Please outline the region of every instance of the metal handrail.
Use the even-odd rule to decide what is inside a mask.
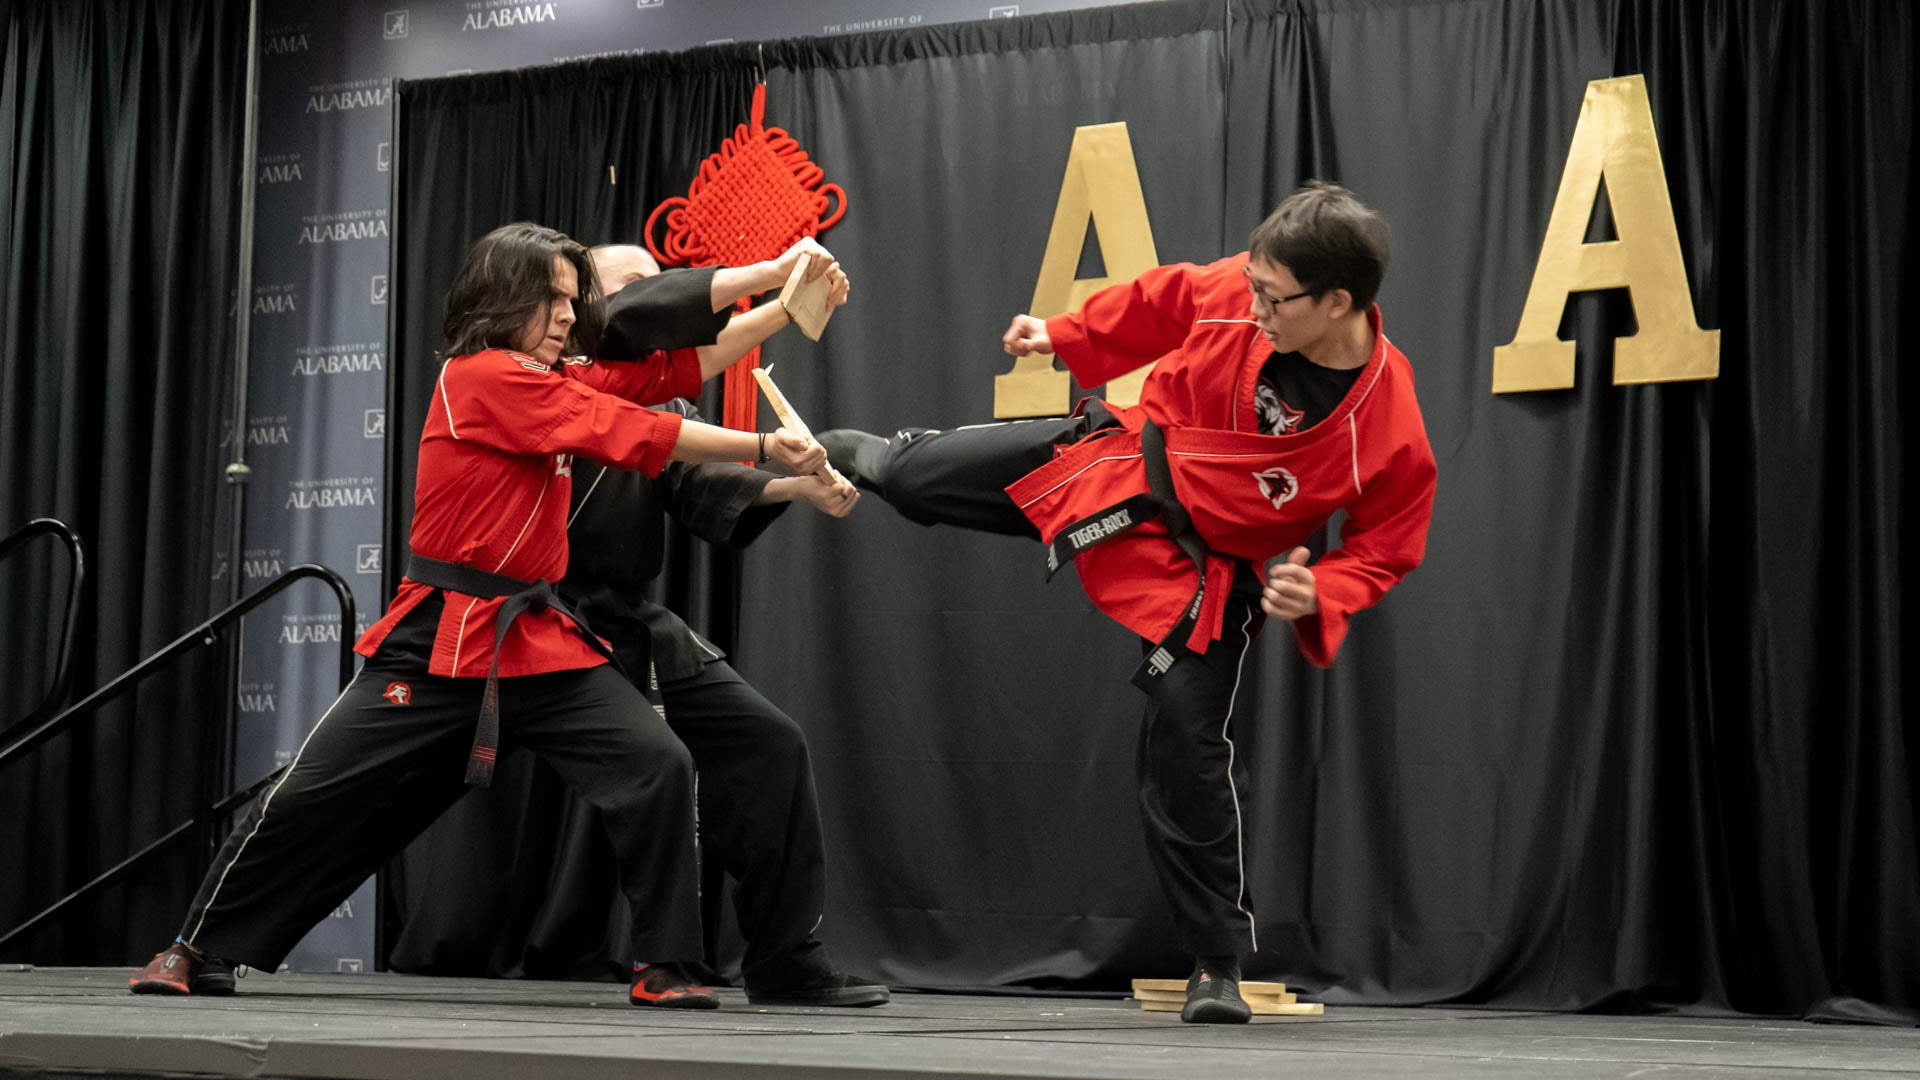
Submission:
[[[343,690],[354,676],[353,646],[356,606],[347,583],[336,571],[318,564],[300,564],[289,569],[259,591],[226,608],[99,689],[0,750],[0,769],[65,728],[79,715],[120,694],[153,673],[161,665],[197,646],[213,644],[217,639],[215,632],[245,615],[301,578],[318,578],[327,583],[340,603],[342,626],[339,682]],[[67,907],[105,888],[162,851],[199,832],[204,822],[233,811],[283,771],[285,767],[241,792],[217,800],[130,857],[0,936],[0,948],[40,926]]]
[[[60,707],[67,697],[72,678],[72,659],[80,610],[81,593],[85,575],[84,547],[78,535],[70,526],[55,518],[35,518],[0,541],[0,560],[41,533],[53,535],[65,545],[71,558],[72,569],[69,584],[65,619],[56,657],[54,676],[46,697],[21,720],[0,727],[0,745],[14,733],[34,725]]]
[[[200,645],[213,644],[214,632],[245,615],[301,578],[314,577],[327,582],[340,602],[343,628],[339,663],[342,688],[353,676],[353,637],[347,632],[354,624],[356,609],[350,589],[340,574],[320,564],[300,564],[285,571],[261,590],[226,608],[118,677],[0,750],[0,768],[62,730],[76,716],[131,688],[164,663]]]

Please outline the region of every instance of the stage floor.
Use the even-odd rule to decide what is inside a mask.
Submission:
[[[230,998],[133,998],[125,992],[128,969],[44,969],[0,973],[0,1075],[181,1075],[486,1080],[523,1077],[790,1078],[1141,1078],[1580,1077],[1920,1077],[1920,1031],[1819,1025],[1777,1020],[1593,1016],[1445,1008],[1330,1007],[1323,1017],[1258,1017],[1247,1027],[1182,1026],[1174,1014],[1143,1013],[1125,999],[898,994],[890,1006],[850,1010],[754,1008],[739,991],[724,991],[718,1012],[682,1013],[631,1008],[618,984],[447,979],[388,975],[251,975]]]

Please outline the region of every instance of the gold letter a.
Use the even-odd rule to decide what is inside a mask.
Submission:
[[[1029,313],[1042,319],[1076,309],[1089,295],[1112,284],[1127,282],[1158,263],[1140,181],[1126,126],[1122,122],[1078,127],[1075,132]],[[1016,360],[1012,370],[995,378],[995,418],[1062,415],[1071,409],[1068,372],[1054,370],[1052,356],[1035,354]],[[1105,398],[1114,405],[1135,405],[1150,366],[1108,381]],[[1097,235],[1107,277],[1074,279],[1090,220]]]
[[[1570,292],[1627,287],[1639,325],[1638,334],[1615,339],[1614,384],[1631,384],[1715,378],[1719,367],[1719,332],[1700,329],[1695,317],[1644,78],[1635,75],[1589,82],[1538,262],[1514,340],[1493,350],[1493,391],[1497,393],[1571,388],[1575,381],[1575,344],[1555,336]],[[1604,176],[1618,240],[1583,244],[1583,236]]]

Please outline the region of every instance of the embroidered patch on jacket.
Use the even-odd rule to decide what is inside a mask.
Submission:
[[[1294,475],[1284,467],[1276,467],[1252,474],[1258,483],[1262,496],[1268,499],[1276,509],[1282,508],[1284,504],[1298,494],[1298,482]]]

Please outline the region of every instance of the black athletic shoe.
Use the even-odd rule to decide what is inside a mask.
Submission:
[[[885,438],[855,429],[835,429],[816,434],[816,439],[827,452],[829,463],[858,487],[867,490],[877,490],[881,478],[879,474],[888,443]]]
[[[205,956],[199,971],[191,980],[191,993],[195,995],[211,995],[215,996],[232,995],[236,990],[236,978],[235,965],[230,961],[219,957]]]
[[[775,990],[757,990],[750,987],[747,991],[747,1002],[758,1005],[833,1007],[869,1007],[889,1003],[891,996],[888,987],[836,971],[799,986]]]
[[[1190,1023],[1240,1024],[1249,1022],[1252,1010],[1239,994],[1240,971],[1237,962],[1201,960],[1188,980],[1186,1001],[1181,1013],[1182,1022]]]

